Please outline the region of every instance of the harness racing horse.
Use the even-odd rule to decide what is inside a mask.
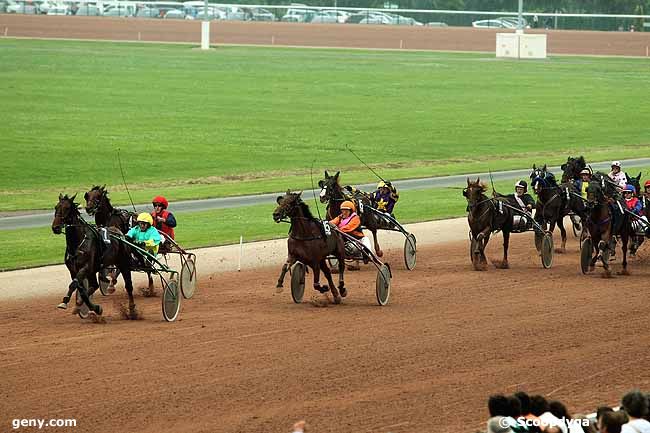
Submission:
[[[580,179],[580,172],[587,167],[586,161],[583,156],[581,156],[576,158],[570,157],[567,158],[567,162],[561,165],[561,169],[563,172],[561,179],[562,184]]]
[[[530,175],[531,181],[531,186],[538,198],[536,204],[535,220],[542,226],[544,230],[548,230],[552,233],[557,225],[559,228],[561,236],[561,248],[555,251],[559,253],[566,252],[566,231],[563,224],[563,217],[568,214],[566,198],[562,196],[562,190],[557,184],[554,175],[547,171],[547,165],[539,169],[533,164],[533,170]]]
[[[74,201],[76,194],[71,197],[60,195],[58,203],[55,207],[55,212],[51,227],[53,233],[58,235],[64,232],[65,228],[66,248],[64,262],[70,274],[71,279],[75,278],[78,272],[75,261],[75,256],[84,236],[86,223],[82,221],[78,206]],[[89,287],[95,291],[99,287],[95,272],[87,276]],[[57,308],[66,309],[70,300],[73,291],[71,289],[58,306]]]
[[[346,187],[355,203],[356,209],[361,221],[361,225],[372,233],[375,252],[378,257],[383,257],[383,252],[379,244],[377,234],[377,230],[383,229],[388,230],[392,229],[394,226],[391,222],[383,218],[373,211],[364,212],[362,208],[368,206],[373,207],[373,202],[371,196],[363,192],[350,187]],[[351,199],[343,190],[339,182],[339,172],[332,176],[326,171],[324,171],[325,178],[319,181],[318,184],[321,189],[320,196],[321,203],[327,203],[327,216],[328,220],[335,219],[340,213],[340,207],[343,201]]]
[[[86,202],[85,209],[90,216],[94,216],[96,226],[102,228],[117,227],[122,234],[126,234],[130,228],[134,225],[136,214],[123,209],[113,207],[108,196],[108,190],[103,186],[93,186],[92,189],[84,194],[84,198]],[[118,272],[110,272],[111,279],[110,284],[112,289],[117,281]],[[153,292],[153,279],[148,272],[149,292]],[[105,277],[100,274],[100,278],[105,282]]]
[[[615,218],[612,206],[621,206],[613,198],[616,190],[605,180],[606,175],[594,175],[595,179],[590,182],[587,188],[587,216],[585,225],[591,239],[592,251],[592,257],[588,270],[593,271],[597,260],[601,259],[604,269],[604,277],[611,277],[611,272],[609,266],[609,253],[615,250],[615,236],[619,235],[622,241],[623,261],[621,275],[627,275],[627,248],[630,235],[632,231],[628,215],[624,214],[619,218]]]
[[[115,227],[108,228],[110,244],[106,244],[98,230],[87,223],[84,228],[82,241],[74,257],[74,263],[77,273],[69,286],[68,297],[77,289],[83,301],[89,309],[99,315],[103,313],[100,305],[92,303],[91,298],[96,288],[92,288],[88,293],[83,284],[84,279],[89,278],[93,273],[97,273],[104,267],[114,266],[122,274],[129,299],[129,317],[134,318],[138,317],[135,307],[130,267],[131,258],[131,249],[124,243],[110,236],[120,237],[124,235]]]
[[[314,275],[313,287],[321,293],[330,291],[336,304],[341,303],[341,298],[348,294],[344,283],[345,251],[343,238],[339,233],[332,229],[330,234],[326,234],[322,221],[313,217],[307,205],[301,199],[301,193],[292,193],[288,190],[285,195],[277,198],[278,205],[273,214],[274,221],[278,223],[288,218],[290,222],[289,238],[287,243],[288,247],[288,260],[284,265],[278,281],[278,287],[282,287],[282,282],[287,271],[292,264],[299,261],[312,268]],[[331,272],[326,260],[328,256],[335,256],[338,260],[339,282],[338,290],[333,281]],[[321,286],[319,282],[321,269],[327,279],[329,286]]]
[[[470,255],[475,270],[485,270],[487,266],[487,260],[485,254],[485,250],[492,232],[501,230],[503,234],[503,260],[497,267],[504,269],[509,267],[507,255],[508,251],[510,234],[513,227],[513,213],[508,207],[500,205],[499,199],[489,198],[484,194],[487,188],[485,184],[481,183],[479,177],[474,183],[467,178],[467,188],[462,192],[468,203],[468,221],[470,229],[471,245]]]

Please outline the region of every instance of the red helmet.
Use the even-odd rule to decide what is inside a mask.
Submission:
[[[644,184],[644,188],[650,187],[650,180],[647,180]]]
[[[166,209],[167,208],[169,203],[168,202],[163,196],[157,196],[152,199],[152,204],[158,203],[162,204],[164,209]]]

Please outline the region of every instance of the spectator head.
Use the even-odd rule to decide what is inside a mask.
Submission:
[[[513,395],[520,401],[521,407],[521,411],[522,415],[526,415],[530,414],[530,398],[528,394],[522,391],[518,392],[517,392]]]
[[[647,396],[638,390],[634,390],[624,395],[622,401],[622,406],[628,416],[635,418],[643,418],[648,412],[648,401]]]
[[[549,408],[551,413],[556,417],[560,419],[565,419],[567,420],[571,418],[565,405],[561,401],[554,400],[549,403]]]
[[[488,421],[487,426],[487,433],[513,433],[513,430],[509,426],[509,424],[505,417],[500,416],[491,417]]]
[[[585,414],[575,414],[573,417],[574,420],[579,420],[579,421],[584,433],[597,433],[596,426],[595,422],[594,422],[588,418]]]
[[[602,433],[621,433],[621,429],[623,424],[625,424],[626,420],[623,414],[619,412],[609,411],[605,411],[600,418],[598,422],[599,432]]]
[[[549,412],[549,405],[547,401],[543,396],[539,395],[535,395],[530,398],[530,412],[534,415],[539,417],[541,415],[546,412]]]
[[[515,419],[519,418],[523,415],[522,410],[522,406],[520,401],[515,395],[507,397],[510,407],[510,416]]]
[[[488,406],[490,417],[509,417],[511,412],[510,403],[507,398],[503,395],[499,394],[490,396],[488,402]]]
[[[613,410],[611,407],[605,406],[601,406],[597,408],[596,415],[596,420],[599,421],[602,416],[605,412],[613,412]]]

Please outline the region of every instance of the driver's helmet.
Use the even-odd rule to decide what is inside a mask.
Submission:
[[[137,218],[137,222],[145,222],[149,224],[149,225],[153,225],[153,220],[152,216],[148,213],[140,213]]]
[[[347,200],[342,203],[340,208],[341,210],[346,209],[351,211],[349,212],[355,212],[355,206],[353,202],[348,200]]]
[[[647,180],[644,184],[644,188],[646,188],[650,187],[650,180]]]
[[[613,161],[611,164],[612,169],[614,167],[618,167],[619,169],[621,168],[621,164],[620,161]]]
[[[627,184],[623,190],[624,193],[628,193],[635,194],[636,192],[635,188],[633,185],[629,184]]]
[[[592,175],[591,170],[587,169],[589,168],[584,168],[586,169],[581,170],[580,174],[581,176],[583,175],[587,175],[591,176]]]
[[[515,189],[519,187],[523,188],[525,194],[527,191],[527,182],[524,180],[520,180],[516,183],[515,184]]]
[[[377,189],[383,188],[387,187],[386,183],[382,180],[383,181],[379,181],[377,185]]]

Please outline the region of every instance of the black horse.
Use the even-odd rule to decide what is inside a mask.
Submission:
[[[131,263],[131,248],[116,238],[124,235],[115,227],[108,227],[108,233],[110,244],[106,243],[96,227],[86,224],[83,233],[83,238],[74,257],[74,266],[77,271],[76,275],[69,286],[68,299],[76,289],[80,295],[83,301],[91,311],[101,316],[102,310],[101,306],[92,302],[91,297],[96,288],[92,288],[87,292],[83,282],[102,269],[108,267],[115,267],[122,274],[129,299],[129,317],[133,318],[137,317],[133,295],[133,288],[130,269]]]
[[[580,172],[587,167],[586,161],[583,156],[576,157],[578,158],[570,157],[567,158],[567,162],[561,165],[561,169],[563,172],[561,179],[562,184],[575,181],[580,179]]]
[[[334,302],[338,304],[347,294],[344,282],[345,256],[344,240],[341,235],[332,228],[328,235],[325,231],[324,222],[313,217],[307,205],[300,197],[301,193],[292,193],[288,190],[285,195],[277,198],[278,205],[273,214],[274,222],[279,223],[288,218],[291,224],[289,232],[288,247],[288,259],[283,268],[276,287],[281,287],[286,273],[292,264],[299,261],[312,268],[314,275],[314,288],[323,294],[329,290],[334,298]],[[327,263],[327,258],[332,255],[338,259],[339,282],[338,290],[333,281],[331,272]],[[326,276],[329,286],[321,286],[319,282],[321,269]]]
[[[78,208],[78,204],[74,202],[76,194],[71,197],[60,194],[58,203],[55,207],[55,212],[53,221],[51,227],[53,233],[58,235],[65,232],[66,242],[66,246],[64,262],[70,274],[71,279],[75,278],[78,272],[75,259],[77,251],[86,233],[86,223],[82,219]],[[86,277],[92,291],[94,291],[99,287],[95,272]],[[66,309],[72,293],[69,291],[57,308]]]
[[[623,207],[618,200],[616,188],[608,179],[606,175],[597,172],[587,188],[587,217],[585,221],[585,226],[589,233],[593,247],[593,256],[588,269],[593,270],[597,260],[601,259],[604,269],[604,277],[610,277],[609,260],[610,253],[614,252],[616,244],[615,236],[620,236],[622,243],[623,260],[621,275],[627,275],[627,253],[628,241],[632,232],[629,216],[615,207]]]
[[[543,228],[553,232],[556,224],[560,230],[561,238],[561,247],[555,251],[563,254],[566,250],[566,231],[564,227],[564,217],[568,215],[577,215],[581,221],[586,217],[586,213],[584,200],[580,196],[572,180],[570,180],[560,185],[557,184],[555,176],[547,170],[547,166],[538,169],[535,164],[530,175],[531,181],[531,187],[538,197],[536,206],[535,219]],[[581,231],[580,222],[572,220],[572,222],[575,226],[576,232]]]
[[[492,232],[500,230],[503,234],[503,261],[496,266],[505,269],[509,267],[508,260],[508,251],[510,234],[513,228],[513,212],[499,201],[504,199],[488,198],[485,194],[487,188],[485,184],[481,183],[479,177],[474,183],[467,177],[467,188],[463,190],[463,195],[468,201],[468,222],[470,229],[471,244],[470,255],[475,270],[485,270],[487,266],[487,260],[485,254],[485,250]]]
[[[383,229],[388,230],[394,228],[392,223],[371,210],[366,212],[363,208],[375,206],[371,195],[349,186],[342,188],[339,182],[340,171],[331,177],[325,170],[325,178],[319,181],[318,185],[321,189],[320,196],[320,201],[327,204],[327,218],[331,220],[340,214],[340,207],[343,201],[348,200],[354,201],[363,227],[367,229],[372,233],[375,252],[378,257],[383,257],[383,252],[379,244],[377,234],[377,230]]]

